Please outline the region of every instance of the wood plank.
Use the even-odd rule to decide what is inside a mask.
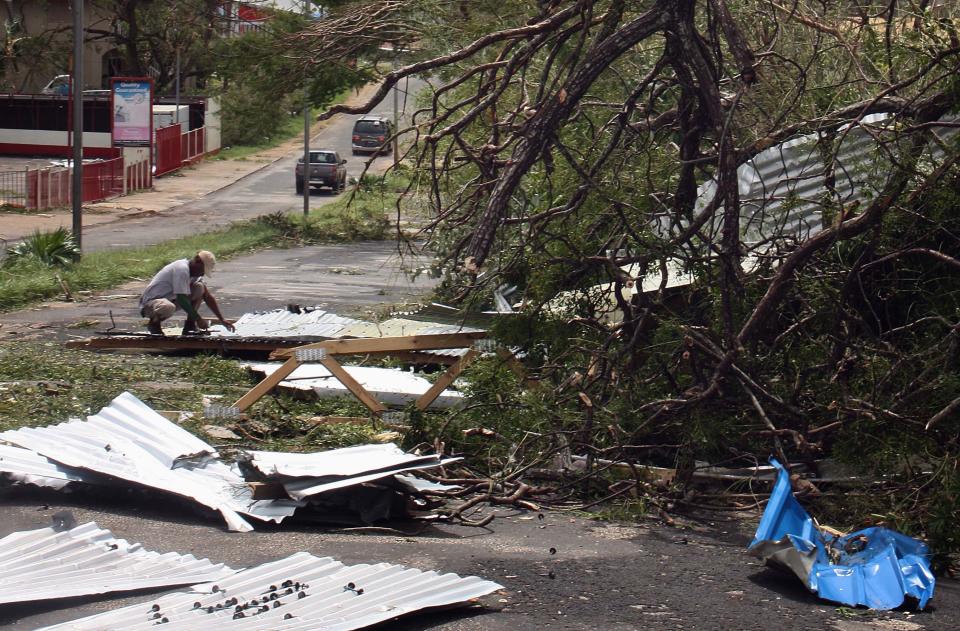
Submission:
[[[309,344],[290,349],[279,350],[272,354],[277,357],[290,357],[299,349],[324,348],[331,355],[366,354],[387,354],[398,351],[429,350],[472,347],[474,341],[488,337],[486,331],[446,334],[403,336],[376,338],[364,338],[332,340]]]
[[[332,357],[329,356],[318,362],[325,367],[348,389],[349,389],[360,402],[377,415],[386,410],[386,407],[376,399],[358,382]]]
[[[244,411],[275,387],[285,378],[295,370],[300,364],[296,357],[291,357],[275,371],[266,377],[233,405],[241,411]]]
[[[479,356],[479,352],[471,348],[458,362],[453,365],[443,374],[438,379],[431,387],[431,388],[416,400],[415,405],[418,410],[425,410],[440,394],[444,390],[458,377],[463,370],[473,362],[475,358]]]
[[[144,336],[123,336],[97,337],[70,341],[65,343],[66,348],[97,349],[147,349],[165,351],[195,350],[226,351],[259,351],[268,352],[301,344],[301,342],[279,339],[275,341],[262,339],[250,340],[235,338],[176,336],[177,337]]]

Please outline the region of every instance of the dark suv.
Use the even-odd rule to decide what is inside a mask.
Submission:
[[[367,115],[357,119],[354,125],[352,136],[352,150],[354,155],[361,153],[378,153],[388,150],[386,142],[394,133],[392,122],[387,117]]]

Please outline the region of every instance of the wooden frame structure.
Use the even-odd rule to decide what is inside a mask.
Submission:
[[[354,379],[334,357],[351,355],[406,356],[415,351],[468,348],[467,352],[452,364],[427,391],[416,400],[414,405],[419,410],[424,410],[441,394],[480,353],[474,347],[475,342],[487,338],[487,331],[421,335],[376,338],[363,338],[330,340],[274,351],[270,358],[287,360],[275,371],[266,377],[233,405],[240,412],[244,411],[270,391],[293,372],[301,363],[315,361],[321,364],[353,394],[356,398],[376,416],[380,416],[387,408]]]

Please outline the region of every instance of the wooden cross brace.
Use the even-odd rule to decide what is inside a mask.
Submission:
[[[350,375],[334,357],[338,355],[387,355],[412,351],[436,350],[471,347],[475,341],[486,338],[487,332],[462,333],[334,340],[328,340],[292,348],[276,350],[271,354],[271,358],[286,358],[285,362],[233,404],[240,411],[244,411],[270,391],[293,372],[302,363],[298,357],[312,355],[364,405],[376,416],[380,416],[387,408]],[[448,368],[427,391],[416,400],[415,407],[419,410],[424,410],[441,394],[480,353],[472,347]],[[316,349],[317,353],[303,353]]]

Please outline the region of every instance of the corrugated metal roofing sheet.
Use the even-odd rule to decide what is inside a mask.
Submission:
[[[58,532],[52,528],[13,533],[0,540],[0,603],[25,602],[172,586],[219,580],[234,573],[232,568],[188,555],[169,553],[163,554],[143,549],[140,544],[131,544],[90,522],[67,531]]]
[[[12,446],[0,444],[0,475],[18,483],[29,484],[57,489],[61,489],[73,482],[97,482],[101,481],[98,477],[73,468],[60,465],[39,454],[30,450]]]
[[[253,451],[245,452],[250,465],[266,477],[285,479],[284,489],[290,497],[301,500],[326,492],[357,485],[393,476],[398,473],[436,468],[461,459],[457,458],[443,459],[436,455],[423,456],[406,453],[394,444],[369,444],[309,454]]]
[[[230,332],[221,325],[212,326],[210,330],[212,337],[239,337],[262,338],[274,337],[311,339],[316,338],[336,338],[342,336],[342,330],[348,326],[363,323],[359,320],[342,316],[314,307],[301,308],[300,314],[286,309],[279,309],[270,311],[244,314],[234,324],[236,331]]]
[[[252,500],[252,491],[237,471],[211,458],[217,455],[212,447],[161,416],[130,394],[123,393],[97,414],[84,421],[77,419],[59,425],[37,428],[23,428],[0,433],[0,440],[30,449],[60,464],[101,474],[188,497],[221,513],[231,530],[249,531],[254,528],[237,513],[275,522],[294,513],[297,505],[294,501]]]
[[[378,400],[388,406],[404,406],[413,402],[428,390],[433,385],[423,377],[399,369],[353,366],[344,366],[345,370],[373,396]],[[279,387],[296,389],[315,392],[319,397],[353,397],[349,390],[323,366],[319,364],[308,363],[299,365],[287,378],[280,382]],[[461,404],[463,397],[461,393],[448,388],[441,393],[430,406],[434,408],[448,408]],[[253,362],[242,364],[250,370],[266,376],[271,374],[283,364],[275,362]]]
[[[284,490],[291,497],[299,499],[306,499],[312,496],[331,491],[374,481],[393,476],[398,473],[435,468],[462,460],[462,458],[449,458],[432,462],[416,463],[388,470],[374,471],[350,477],[334,478],[303,478],[284,483]]]
[[[295,453],[252,451],[244,452],[250,456],[250,464],[266,476],[306,477],[349,476],[429,462],[440,463],[436,455],[421,456],[407,453],[392,443],[363,445],[312,453]]]
[[[284,559],[245,570],[217,582],[194,586],[190,591],[171,594],[113,611],[46,628],[52,630],[150,629],[165,620],[177,631],[221,629],[330,630],[344,631],[363,628],[426,608],[459,605],[501,589],[501,585],[476,577],[417,570],[387,563],[346,566],[330,558],[319,558],[302,551]]]

